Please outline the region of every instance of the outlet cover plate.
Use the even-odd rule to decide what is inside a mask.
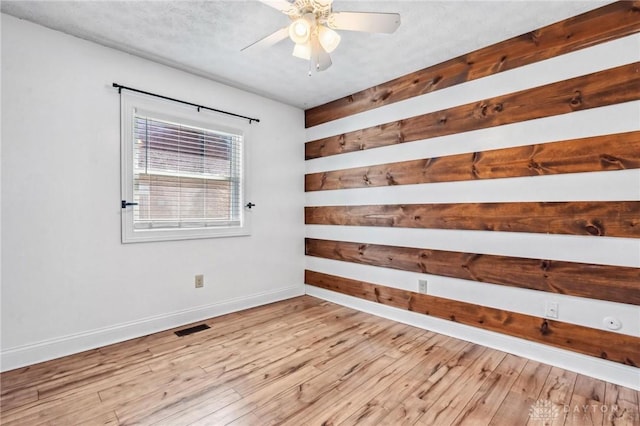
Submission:
[[[204,276],[200,274],[195,276],[195,288],[203,288],[204,286]]]
[[[545,317],[557,319],[559,315],[559,304],[556,302],[548,302],[546,303],[545,312]]]

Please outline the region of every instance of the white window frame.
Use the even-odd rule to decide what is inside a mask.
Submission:
[[[247,172],[248,168],[247,139],[249,132],[249,123],[241,119],[216,113],[171,101],[123,90],[121,96],[121,199],[131,203],[134,199],[134,116],[137,110],[158,119],[181,123],[186,125],[242,135],[242,159],[240,213],[240,226],[200,227],[196,228],[134,229],[134,209],[130,206],[121,209],[121,233],[122,243],[150,242],[223,237],[246,236],[251,234],[251,216],[244,206],[247,202]]]

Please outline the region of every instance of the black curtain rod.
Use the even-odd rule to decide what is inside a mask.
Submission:
[[[196,107],[200,112],[200,109],[204,109],[228,115],[248,120],[250,124],[254,121],[256,122],[260,122],[259,119],[241,115],[234,113],[213,108],[208,107],[185,101],[140,90],[118,84],[114,82],[112,87],[118,88],[118,92],[121,93],[121,90],[124,89],[131,91],[164,99],[177,102],[188,105]]]

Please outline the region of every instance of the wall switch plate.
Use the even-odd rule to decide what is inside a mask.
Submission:
[[[546,303],[545,312],[545,317],[549,318],[553,318],[557,319],[559,314],[559,304],[556,302],[548,302]]]
[[[199,275],[195,275],[195,288],[203,288],[204,286],[204,275],[200,274]]]
[[[418,292],[422,294],[427,294],[428,292],[427,280],[418,280]]]

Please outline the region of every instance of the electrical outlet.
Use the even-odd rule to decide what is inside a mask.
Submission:
[[[427,294],[428,291],[427,280],[418,280],[418,292],[422,294]]]
[[[548,318],[555,318],[557,319],[559,315],[559,304],[556,302],[548,302],[546,303],[545,312],[545,316]]]
[[[200,288],[204,287],[204,275],[200,274],[199,275],[195,275],[195,288]]]

